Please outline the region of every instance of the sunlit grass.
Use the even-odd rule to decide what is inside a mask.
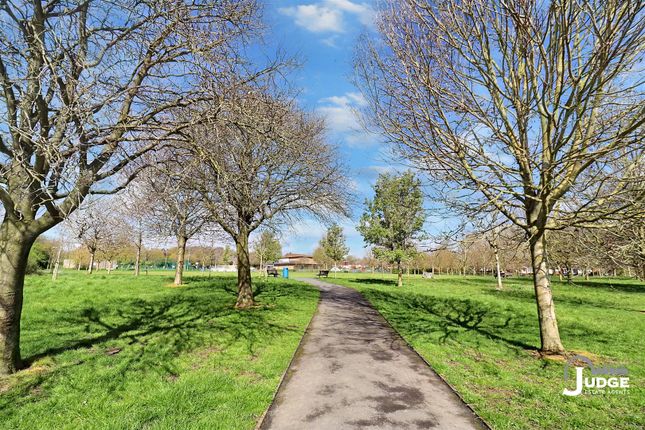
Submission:
[[[176,288],[166,287],[173,281],[169,271],[135,278],[131,275],[97,273],[91,276],[66,271],[55,284],[46,275],[27,277],[22,329],[22,354],[30,364],[29,369],[0,380],[0,429],[250,429],[270,403],[274,391],[316,307],[318,292],[304,284],[280,279],[263,282],[256,280],[258,308],[247,311],[235,311],[235,277],[218,274],[188,274],[185,287]]]
[[[643,385],[645,374],[645,285],[632,280],[595,279],[590,281],[576,279],[574,286],[554,281],[553,287],[562,340],[567,350],[584,353],[598,363],[628,367],[631,385],[627,395],[586,395],[570,398],[563,395],[563,362],[538,358],[539,338],[536,306],[530,279],[506,279],[504,291],[496,291],[494,277],[457,277],[441,276],[429,280],[414,276],[400,289],[395,286],[394,276],[374,274],[339,274],[327,280],[358,289],[414,347],[463,397],[495,429],[639,429],[644,427],[643,407],[645,400]]]

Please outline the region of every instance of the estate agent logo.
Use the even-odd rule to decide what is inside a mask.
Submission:
[[[582,393],[587,394],[626,394],[629,387],[629,383],[628,370],[624,367],[616,367],[594,366],[592,361],[588,358],[582,355],[576,355],[568,360],[564,368],[564,377],[565,383],[569,382],[570,369],[572,366],[575,370],[575,381],[576,385],[574,390],[564,389],[563,395],[570,396],[577,396]],[[587,378],[583,374],[584,367],[588,367],[592,376]],[[576,364],[581,362],[585,364],[582,367]]]

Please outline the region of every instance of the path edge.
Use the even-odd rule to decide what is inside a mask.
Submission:
[[[352,289],[361,295],[381,317],[393,331],[428,367],[436,376],[440,378],[473,414],[480,422],[483,426],[483,430],[494,430],[472,407],[469,403],[465,401],[458,391],[441,375],[436,371],[433,367],[391,324],[389,320],[380,312],[368,298],[364,296],[362,292],[355,288],[344,286],[346,285],[337,284],[330,282],[335,285]]]
[[[281,376],[278,384],[275,389],[269,404],[258,420],[254,430],[260,430],[264,424],[269,411],[274,404],[282,386],[286,383],[287,376],[293,365],[296,358],[302,347],[303,342],[309,332],[312,322],[319,311],[319,307],[321,300],[322,293],[317,286],[298,280],[298,282],[313,287],[318,291],[319,295],[316,305],[316,307],[293,353],[285,370]]]

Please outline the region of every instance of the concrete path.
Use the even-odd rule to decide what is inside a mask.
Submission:
[[[320,304],[291,366],[287,373],[274,401],[259,429],[289,430],[392,429],[483,429],[487,428],[461,400],[391,328],[377,311],[356,290],[311,279],[302,279],[322,290]]]

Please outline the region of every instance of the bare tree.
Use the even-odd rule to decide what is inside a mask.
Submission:
[[[574,266],[583,269],[586,278],[595,266],[602,273],[609,273],[615,269],[619,269],[629,276],[634,275],[640,279],[645,279],[645,221],[636,218],[617,223],[601,223],[593,228],[578,228],[565,230],[562,235],[559,231],[549,249],[549,259],[565,266],[570,275]],[[641,210],[645,213],[645,205],[640,203]],[[568,282],[572,281],[568,275]],[[575,240],[571,239],[575,235]]]
[[[151,208],[156,202],[153,201],[157,196],[150,196],[140,182],[136,181],[118,195],[118,199],[115,203],[127,228],[130,232],[129,237],[129,242],[134,245],[135,251],[134,276],[139,276],[141,264],[144,241],[144,237],[149,230],[149,219],[151,212]]]
[[[128,0],[100,1],[18,1],[0,2],[0,201],[4,210],[0,235],[0,374],[12,373],[20,367],[19,334],[25,266],[30,247],[39,235],[59,223],[79,206],[88,194],[114,191],[124,185],[111,179],[117,173],[157,146],[158,139],[167,137],[186,125],[166,121],[166,112],[200,98],[198,83],[207,69],[216,73],[238,56],[232,50],[239,46],[238,42],[257,22],[255,0],[225,1],[206,0],[201,2],[165,0],[142,2]]]
[[[60,269],[61,258],[63,250],[65,246],[65,242],[63,237],[61,233],[58,241],[56,253],[56,256],[54,260],[52,271],[52,281],[56,281],[59,275]]]
[[[184,153],[180,151],[174,151],[167,154],[166,158],[156,162],[154,167],[147,169],[136,183],[138,196],[135,198],[140,202],[146,202],[146,223],[148,227],[162,237],[175,236],[177,243],[177,252],[174,285],[181,285],[183,281],[183,274],[185,263],[186,247],[189,240],[199,233],[205,233],[208,228],[212,226],[208,213],[198,190],[192,188],[191,182],[196,163],[186,158]]]
[[[210,123],[192,130],[188,147],[192,153],[202,164],[191,176],[194,180],[194,188],[200,190],[210,216],[236,242],[238,279],[238,299],[235,307],[245,308],[254,305],[251,281],[249,251],[249,234],[270,220],[289,219],[304,213],[326,218],[335,213],[347,213],[347,179],[335,148],[324,142],[324,121],[300,111],[291,99],[271,94],[266,89],[242,85],[229,91],[218,107],[217,114]]]
[[[381,39],[373,43],[366,39],[356,62],[357,78],[369,103],[368,120],[399,148],[404,157],[429,174],[435,187],[444,187],[446,198],[455,198],[472,208],[493,208],[526,232],[530,246],[542,350],[545,354],[563,352],[548,275],[546,252],[546,230],[625,216],[633,207],[622,199],[627,184],[636,180],[635,162],[643,157],[643,74],[636,69],[642,64],[645,22],[640,1],[597,0],[576,2],[523,0],[510,2],[499,0],[404,0],[387,2],[377,24]],[[627,160],[617,172],[615,159]]]
[[[113,213],[109,205],[106,201],[94,201],[77,210],[69,219],[69,226],[75,236],[87,250],[89,254],[89,260],[87,270],[87,274],[92,274],[95,266],[97,253],[111,240],[110,238],[114,233],[113,229],[114,225],[112,221]]]
[[[599,239],[595,241],[596,245],[593,249],[617,266],[631,268],[639,279],[645,280],[645,222],[640,222],[637,220],[632,220],[600,232]]]
[[[495,274],[497,282],[497,290],[503,290],[502,269],[502,265],[500,256],[502,244],[504,236],[510,234],[508,220],[504,218],[495,210],[490,213],[478,213],[476,217],[470,219],[469,223],[473,225],[475,229],[475,234],[484,240],[493,253],[495,268]]]

